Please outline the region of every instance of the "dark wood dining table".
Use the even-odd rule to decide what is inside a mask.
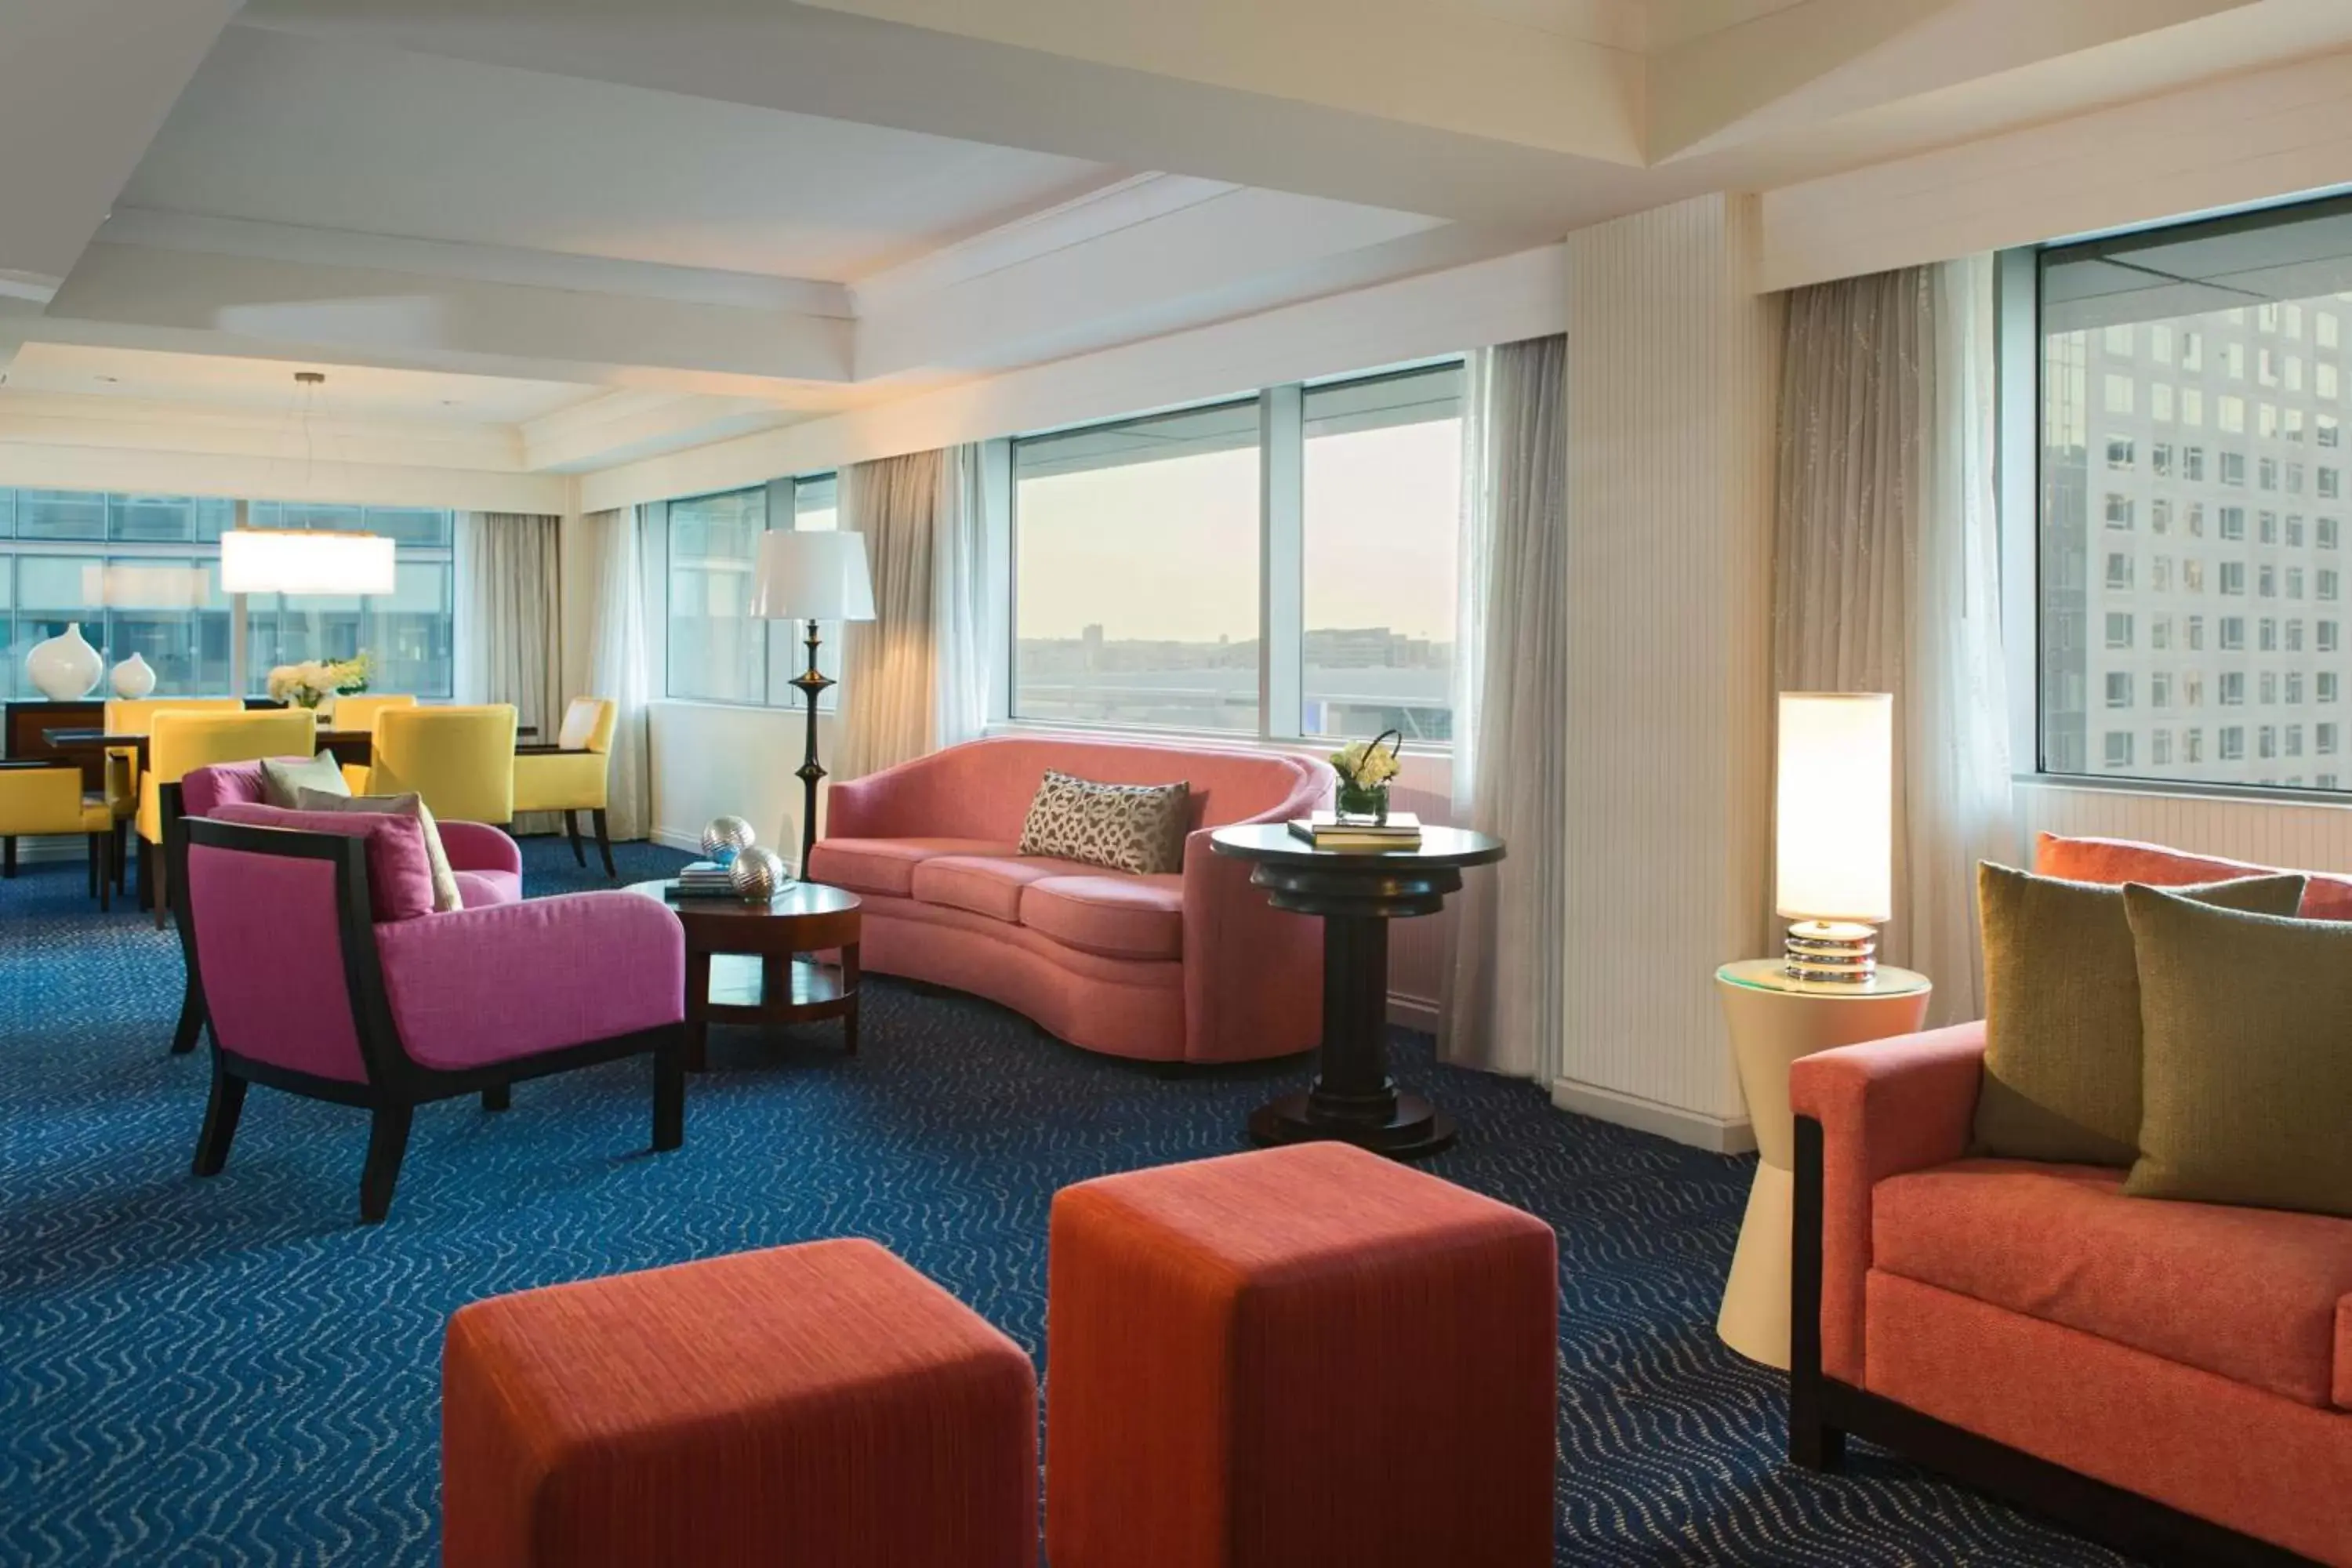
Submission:
[[[42,731],[44,740],[57,752],[79,757],[99,755],[118,748],[134,750],[142,772],[147,767],[149,737],[144,734],[111,734],[100,728],[59,727]],[[317,733],[319,747],[332,753],[342,763],[363,766],[372,763],[372,731],[321,729]],[[517,729],[518,739],[537,736],[536,726],[521,726]],[[518,749],[536,752],[559,751],[562,748],[530,746]]]

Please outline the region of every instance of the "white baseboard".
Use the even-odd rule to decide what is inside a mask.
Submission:
[[[1388,997],[1387,1013],[1390,1023],[1434,1036],[1438,1031],[1441,1014],[1437,1003],[1431,999],[1391,992]]]
[[[1719,1153],[1746,1153],[1757,1148],[1752,1128],[1747,1118],[1724,1119],[1563,1078],[1552,1084],[1551,1100],[1556,1108],[1659,1135],[1687,1145]]]

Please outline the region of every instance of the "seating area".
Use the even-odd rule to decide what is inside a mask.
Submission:
[[[1107,1568],[2352,1568],[2352,7],[2306,0],[1328,0],[812,1],[26,1],[0,10],[0,1566]]]

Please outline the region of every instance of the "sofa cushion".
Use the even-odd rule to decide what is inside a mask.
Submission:
[[[2124,1189],[2134,1196],[2303,1210],[2352,1218],[2352,1143],[2344,1123],[2352,1101],[2352,924],[2262,916],[2207,906],[2171,891],[2134,885],[2125,894],[2137,948],[2144,1020],[2141,1152]]]
[[[1181,875],[1131,876],[1097,874],[1048,877],[1032,883],[1022,892],[1020,923],[1073,947],[1109,956],[1160,960],[1181,958],[1183,947]]]
[[[419,820],[414,816],[353,812],[305,812],[255,803],[226,802],[215,809],[212,818],[228,823],[362,838],[373,919],[378,923],[413,919],[434,913],[434,892],[430,867]]]
[[[2352,1221],[2315,1215],[2137,1199],[2122,1194],[2120,1172],[2098,1167],[1971,1159],[1881,1180],[1872,1193],[1872,1251],[1875,1268],[2085,1332],[2324,1409],[2337,1392],[2340,1302],[2352,1291]]]
[[[520,873],[499,868],[455,870],[452,875],[461,896],[463,909],[476,909],[519,902],[522,897]]]
[[[806,879],[855,891],[911,897],[911,876],[917,864],[940,855],[978,856],[1013,856],[1018,848],[1013,842],[947,837],[829,838],[819,841],[811,851]]]
[[[1975,1152],[2003,1157],[2128,1165],[2139,1152],[2142,1118],[2142,1035],[2140,973],[2123,889],[2034,876],[1987,862],[1978,868],[1985,984],[1987,1054],[1974,1123]],[[2298,873],[2187,886],[2180,891],[2215,905],[2281,915],[2295,912],[2305,884]]]
[[[2034,870],[2039,875],[2079,881],[2116,884],[2134,881],[2152,886],[2169,887],[2273,874],[2276,868],[2228,858],[2195,856],[2156,845],[2135,841],[2092,837],[2068,837],[2044,832],[2037,839]],[[2305,871],[2306,884],[2299,913],[2307,920],[2352,921],[2352,877]]]
[[[1022,892],[1029,884],[1048,877],[1094,874],[1094,868],[1080,862],[1045,857],[941,855],[917,863],[910,881],[911,896],[919,901],[961,909],[1009,923],[1017,923]]]

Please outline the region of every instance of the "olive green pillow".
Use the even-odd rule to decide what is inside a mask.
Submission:
[[[2057,880],[1985,862],[1979,868],[1979,890],[1985,969],[1987,1052],[1973,1129],[1977,1152],[2002,1157],[2128,1166],[2137,1157],[2141,1110],[2141,1006],[2133,933],[2122,887]],[[2203,902],[2269,914],[2292,915],[2300,904],[2305,879],[2300,875],[2278,875],[2191,886],[2177,891]]]
[[[2139,1153],[2123,1189],[2133,1195],[2352,1215],[2352,923],[2287,919],[2208,907],[2153,888],[2132,885],[2125,898],[2137,948],[2144,1023],[2144,1109]]]
[[[331,795],[350,795],[350,791],[339,761],[331,752],[320,751],[313,757],[297,760],[264,759],[259,763],[265,803],[283,808],[296,808],[299,791],[309,789]]]

